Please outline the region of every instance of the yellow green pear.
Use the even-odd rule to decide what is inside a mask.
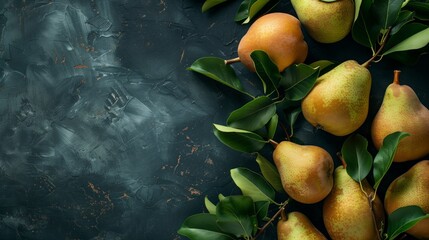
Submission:
[[[353,60],[348,60],[338,65],[328,72],[319,77],[313,88],[301,103],[303,115],[308,122],[317,128],[325,131],[337,136],[345,136],[355,131],[363,124],[367,117],[369,106],[369,99],[372,81],[370,73],[366,67]]]
[[[384,206],[388,214],[401,207],[412,205],[416,205],[422,208],[425,213],[429,213],[429,160],[421,160],[415,164],[406,172],[395,179],[389,186],[386,192],[384,202]],[[424,219],[419,222],[413,227],[406,232],[418,239],[429,239],[429,219]]]
[[[299,19],[311,37],[315,40],[322,43],[333,43],[342,40],[350,31],[354,20],[355,12],[354,0],[340,0],[328,2],[320,0],[291,0],[293,7],[296,12]]]
[[[282,217],[277,224],[277,240],[295,240],[299,239],[306,240],[327,240],[327,238],[315,227],[307,216],[300,212],[291,212],[286,215],[282,213]]]
[[[331,155],[321,147],[309,145],[301,145],[288,141],[281,141],[276,147],[273,153],[273,160],[279,172],[282,184],[285,191],[290,197],[299,202],[307,204],[310,204],[318,202],[322,200],[328,195],[332,188],[333,184],[333,174],[334,164]]]
[[[295,17],[287,13],[275,12],[260,16],[249,28],[247,32],[240,41],[238,47],[238,53],[239,59],[246,67],[252,71],[256,71],[250,54],[256,50],[261,50],[267,53],[270,58],[277,66],[280,72],[292,64],[304,62],[307,56],[308,51],[308,47],[303,35],[300,21]]]
[[[398,146],[397,151],[394,157],[394,162],[401,162],[419,159],[429,154],[429,110],[420,101],[418,97],[412,88],[406,85],[400,85],[399,80],[400,71],[396,70],[394,73],[394,81],[386,89],[383,101],[379,110],[373,120],[371,130],[372,139],[374,144],[377,149],[381,147],[384,138],[389,134],[398,131],[408,132],[410,136],[401,140]]]
[[[334,240],[374,240],[378,239],[377,235],[382,223],[384,220],[384,211],[382,203],[377,195],[374,201],[373,205],[375,220],[378,225],[376,229],[373,219],[373,216],[367,196],[363,192],[359,183],[350,177],[347,172],[345,167],[340,166],[335,169],[334,176],[334,185],[332,190],[323,203],[323,218],[324,224],[329,235]],[[365,179],[361,184],[367,194],[374,194],[374,191]]]

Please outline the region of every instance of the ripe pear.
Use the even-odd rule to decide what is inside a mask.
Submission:
[[[367,117],[369,106],[369,99],[371,87],[371,75],[367,68],[353,60],[349,60],[340,64],[328,72],[319,77],[313,88],[301,103],[303,115],[308,122],[317,128],[325,131],[337,136],[345,136],[355,131],[363,124]]]
[[[388,214],[401,207],[412,205],[416,205],[422,208],[425,213],[429,213],[429,160],[422,160],[413,165],[409,170],[395,179],[389,186],[386,192],[384,202],[384,206]],[[416,224],[416,225],[407,231],[407,233],[419,239],[429,239],[429,219],[424,219]]]
[[[339,0],[332,2],[326,2],[319,0],[291,0],[292,5],[296,12],[299,19],[310,36],[315,40],[322,43],[332,43],[340,41],[350,32],[354,18],[355,5],[353,0]]]
[[[277,230],[278,240],[294,240],[298,239],[313,240],[326,240],[327,238],[313,225],[308,217],[302,213],[298,212],[290,212],[286,217],[282,217],[277,224]]]
[[[396,131],[402,131],[410,133],[410,136],[402,139],[398,146],[397,151],[394,157],[394,162],[401,162],[419,159],[429,154],[429,110],[420,101],[418,97],[411,87],[399,84],[399,75],[400,71],[396,70],[394,73],[394,81],[387,87],[381,107],[373,119],[371,130],[372,139],[374,144],[377,149],[381,147],[383,140],[387,135]]]
[[[300,21],[295,17],[287,13],[273,12],[260,17],[251,25],[247,32],[240,41],[238,47],[238,55],[240,60],[246,67],[252,71],[256,71],[250,55],[254,50],[262,50],[266,52],[270,58],[277,66],[280,72],[293,63],[301,63],[305,61],[308,51],[308,47],[303,35]]]
[[[377,229],[375,226],[372,213],[369,202],[368,197],[362,192],[360,184],[351,178],[348,174],[345,167],[340,166],[335,169],[334,176],[334,185],[332,190],[323,203],[323,220],[327,231],[332,239],[363,240],[368,240],[377,239],[378,230],[384,220],[384,211],[382,203],[378,195],[373,202],[374,218],[377,224]],[[365,179],[361,184],[367,194],[375,194],[373,189]]]
[[[301,145],[288,141],[281,141],[276,147],[273,153],[273,160],[279,172],[282,184],[285,191],[290,197],[301,203],[310,204],[318,202],[322,200],[328,195],[332,188],[333,184],[333,174],[334,164],[331,155],[321,147],[309,145]]]

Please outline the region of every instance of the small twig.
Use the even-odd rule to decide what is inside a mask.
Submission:
[[[283,213],[289,201],[290,200],[286,200],[281,206],[280,208],[270,219],[259,231],[255,236],[253,239],[254,240],[258,238],[265,230],[278,216],[278,215],[282,214],[282,217],[284,213]]]
[[[291,137],[292,137],[289,133],[287,129],[282,122],[281,124],[280,122],[280,125],[284,132],[285,132],[286,138],[287,141],[291,141]]]
[[[374,226],[377,233],[377,239],[380,240],[381,240],[381,237],[379,233],[378,232],[378,228],[377,221],[376,219],[373,205],[375,197],[372,196],[372,193],[368,195],[366,194],[368,199],[368,203],[370,208],[371,213]],[[376,195],[374,192],[374,196]]]
[[[361,65],[364,66],[362,67],[368,68],[370,63],[374,61],[376,57],[380,54],[385,45],[387,38],[388,34],[389,35],[391,28],[388,28],[386,32],[383,36],[380,43],[380,48],[375,52],[371,58]]]

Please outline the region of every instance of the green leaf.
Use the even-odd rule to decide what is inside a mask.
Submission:
[[[254,231],[256,218],[254,204],[252,198],[245,196],[230,196],[226,197],[219,202],[216,209],[216,214],[218,218],[217,222],[220,229],[225,232],[232,234],[237,237],[250,237]]]
[[[220,58],[214,57],[204,57],[198,59],[187,69],[201,74],[223,84],[240,92],[249,95],[244,89],[242,85],[235,72],[230,65],[225,64],[225,60]]]
[[[184,236],[192,240],[210,240],[214,239],[221,240],[234,240],[235,238],[229,234],[225,233],[218,227],[217,223],[217,219],[216,215],[205,213],[200,213],[187,217],[183,223],[177,233]]]
[[[270,2],[270,0],[256,0],[256,1],[252,3],[249,9],[248,15],[246,19],[243,22],[243,24],[246,24],[250,22],[256,15],[266,4]]]
[[[420,221],[424,219],[429,219],[429,214],[425,214],[425,212],[418,206],[410,205],[412,206],[407,206],[399,208],[391,213],[388,217],[387,234],[389,240],[393,240],[397,237],[402,233],[407,231]]]
[[[415,1],[410,1],[405,7],[405,9],[415,12],[416,18],[423,21],[428,21],[429,19],[429,1],[423,1],[413,0]]]
[[[311,63],[310,66],[315,69],[318,68],[320,69],[320,71],[319,75],[322,75],[336,66],[336,64],[334,64],[334,62],[327,60],[318,60],[318,61]]]
[[[384,138],[383,143],[379,150],[374,159],[374,167],[373,172],[374,182],[374,189],[377,189],[383,177],[384,177],[391,165],[399,143],[401,139],[405,137],[411,135],[404,132],[395,132],[390,134]]]
[[[353,134],[347,138],[343,144],[341,151],[343,158],[346,163],[346,169],[348,174],[357,182],[361,182],[369,173],[371,169],[372,165],[372,155],[367,151],[368,142],[362,135],[358,134]]]
[[[262,176],[257,173],[246,168],[240,168],[235,168],[230,170],[231,176],[236,185],[241,189],[243,195],[251,197],[255,201],[267,201],[274,202],[275,195],[275,191],[271,186]]]
[[[362,2],[362,0],[356,0],[354,1],[355,5],[355,11],[354,22],[356,21],[359,15],[360,9]]]
[[[302,99],[310,92],[314,85],[319,75],[320,69],[318,68],[314,68],[308,65],[304,64],[293,64],[285,70],[285,76],[282,80],[281,84],[285,89],[284,93],[286,98],[293,101],[298,101]]]
[[[270,204],[270,202],[266,201],[257,201],[259,202],[255,202],[255,206],[257,218],[260,221],[267,221],[269,220],[268,213],[269,208]]]
[[[404,51],[391,53],[388,56],[388,57],[396,60],[405,65],[411,66],[417,64],[420,59],[421,56],[428,53],[429,51],[429,45],[428,45],[425,47],[420,49]]]
[[[290,128],[290,136],[291,138],[294,134],[294,126],[299,116],[302,111],[302,110],[300,106],[293,108],[289,108],[286,112],[286,122],[289,124]]]
[[[380,26],[382,30],[386,30],[392,26],[395,23],[401,9],[403,1],[405,0],[372,0],[374,1],[374,5],[373,12],[377,19],[378,26]]]
[[[254,99],[247,103],[239,109],[233,111],[230,115],[227,120],[227,125],[231,127],[251,131],[257,130],[265,126],[270,120],[276,112],[276,106],[274,102],[269,98],[265,96],[261,96]]]
[[[253,4],[258,0],[243,0],[240,5],[235,16],[234,20],[237,22],[241,22],[248,18],[249,14],[249,10],[252,4]]]
[[[206,195],[204,200],[205,206],[206,208],[210,214],[216,214],[216,205],[211,202],[208,198]]]
[[[270,120],[267,125],[268,137],[268,139],[273,139],[275,135],[277,129],[279,118],[280,117],[276,114],[274,114]]]
[[[207,11],[215,6],[216,6],[229,0],[206,0],[203,5],[202,8],[202,12],[206,12]]]
[[[258,153],[256,159],[256,161],[258,164],[262,174],[264,177],[276,191],[280,193],[284,193],[285,192],[283,188],[280,176],[276,166],[266,159],[265,157]]]
[[[409,10],[404,10],[400,12],[396,22],[390,33],[392,35],[396,34],[404,25],[414,20],[414,12],[408,11]]]
[[[418,49],[422,48],[429,44],[429,27],[426,26],[424,29],[412,35],[408,35],[411,33],[422,26],[422,24],[416,23],[410,23],[412,24],[408,24],[404,27],[396,34],[394,36],[398,34],[404,34],[402,35],[398,35],[398,38],[404,38],[404,36],[407,36],[407,38],[400,42],[383,53],[383,55],[387,55],[394,52],[411,50]],[[403,31],[401,30],[404,29]]]
[[[378,37],[380,33],[380,27],[376,25],[376,20],[371,10],[373,9],[373,4],[372,0],[362,0],[361,2],[360,9],[358,17],[352,27],[352,36],[355,41],[360,44],[373,50],[376,48],[377,42]]]
[[[272,62],[270,58],[267,53],[261,50],[256,50],[251,53],[251,57],[254,63],[256,72],[262,82],[264,94],[270,94],[277,91],[277,87],[280,81],[281,77],[280,73],[276,64]]]
[[[220,125],[216,124],[213,124],[214,135],[224,144],[233,149],[238,151],[250,153],[256,152],[263,148],[267,141],[260,136],[252,132],[248,131]]]

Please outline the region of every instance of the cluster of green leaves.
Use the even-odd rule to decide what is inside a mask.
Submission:
[[[359,134],[350,135],[343,144],[341,151],[342,156],[345,162],[347,172],[355,181],[361,183],[372,172],[374,195],[364,192],[368,198],[370,202],[374,201],[379,186],[382,180],[386,175],[392,164],[399,142],[410,134],[403,132],[393,132],[384,139],[381,147],[374,158],[372,157],[371,153],[367,150],[368,142],[366,138]],[[387,229],[385,233],[385,238],[391,240],[392,240],[415,225],[419,221],[426,218],[429,218],[429,214],[426,214],[419,206],[407,206],[398,209],[390,214],[387,221]]]
[[[293,135],[293,126],[300,112],[300,101],[305,97],[315,84],[321,70],[320,61],[311,65],[301,64],[294,64],[287,68],[284,72],[280,73],[278,68],[264,51],[257,50],[250,54],[254,63],[257,75],[261,81],[261,89],[262,94],[259,96],[254,96],[246,90],[231,65],[225,64],[225,60],[215,57],[204,57],[195,61],[188,69],[204,75],[237,91],[242,94],[248,96],[251,100],[230,114],[225,124],[213,124],[214,135],[223,143],[233,149],[238,151],[250,153],[257,152],[273,139],[279,123],[279,118],[284,119],[289,123],[290,131],[289,135]],[[325,61],[323,66],[328,66]]]
[[[354,40],[358,43],[371,49],[374,56],[382,57],[387,55],[403,63],[410,64],[416,63],[421,55],[429,52],[429,0],[354,0],[356,12],[351,33]],[[281,0],[243,0],[236,14],[234,20],[244,24],[248,23],[264,9],[267,13]],[[206,0],[201,9],[204,12],[229,0]],[[333,2],[337,0],[319,0],[326,2]]]
[[[268,12],[268,11],[281,1],[279,0],[242,0],[242,1],[238,9],[234,18],[235,21],[245,24],[249,23],[257,14],[264,10]],[[202,7],[202,11],[205,12],[214,7],[227,2],[231,2],[231,0],[206,0]]]
[[[352,36],[355,41],[360,44],[371,49],[374,56],[379,55],[380,57],[388,55],[406,64],[412,64],[418,61],[420,55],[426,53],[429,49],[429,28],[428,24],[429,16],[429,0],[355,0],[356,9],[358,14],[355,15],[355,19],[352,30]]]
[[[241,191],[242,195],[225,196],[219,193],[217,205],[210,201],[206,195],[205,201],[206,213],[199,213],[188,217],[183,223],[178,233],[192,240],[233,239],[254,239],[274,220],[275,214],[272,218],[268,217],[270,206],[275,206],[279,208],[278,213],[286,206],[287,202],[281,203],[276,203],[276,192],[283,193],[279,175],[274,165],[260,154],[258,154],[256,160],[259,164],[262,175],[246,168],[237,168],[231,169],[230,173],[233,180],[236,185]]]

